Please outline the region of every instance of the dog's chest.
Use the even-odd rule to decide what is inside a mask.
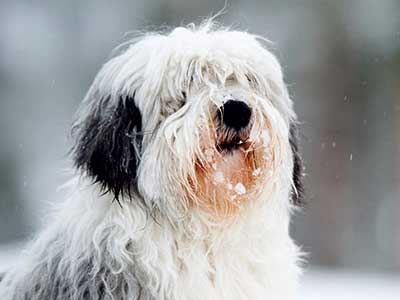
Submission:
[[[223,300],[289,299],[288,295],[293,285],[293,270],[290,266],[293,262],[293,258],[289,257],[287,245],[292,245],[287,239],[277,239],[273,240],[259,235],[257,239],[250,232],[231,239],[214,240],[214,245],[204,241],[181,242],[161,243],[165,246],[158,252],[158,259],[154,260],[149,271],[151,287],[155,293],[156,298],[175,300]],[[273,247],[269,247],[269,242],[273,242]]]

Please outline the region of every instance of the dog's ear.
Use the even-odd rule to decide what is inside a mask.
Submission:
[[[292,181],[293,185],[291,199],[293,205],[300,206],[304,203],[304,197],[303,174],[303,163],[302,159],[300,155],[298,141],[298,129],[296,123],[291,123],[290,127],[289,136],[289,140],[292,152],[293,158],[293,174]]]
[[[74,161],[76,167],[92,177],[94,181],[100,183],[105,192],[112,192],[116,200],[125,195],[131,196],[132,189],[135,188],[141,141],[142,120],[140,111],[135,104],[134,97],[126,96],[118,99],[111,99],[111,97],[107,97],[91,103],[90,109],[86,109],[83,119],[79,120],[77,127],[76,145],[73,149]]]

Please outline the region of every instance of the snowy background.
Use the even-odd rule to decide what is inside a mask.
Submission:
[[[309,255],[309,268],[302,286],[303,299],[398,299],[400,280],[400,80],[400,0],[338,0],[334,1],[306,0],[291,1],[277,0],[230,0],[227,5],[227,12],[219,20],[224,23],[265,36],[275,42],[273,49],[282,63],[301,123],[302,147],[307,168],[307,206],[292,221],[292,235]],[[40,229],[42,218],[52,203],[64,199],[57,189],[68,177],[66,170],[70,165],[67,152],[71,144],[69,133],[72,116],[97,71],[115,46],[129,38],[129,32],[195,22],[218,11],[224,6],[225,0],[183,0],[111,1],[45,0],[40,1],[0,0],[0,268],[13,263],[24,241]]]

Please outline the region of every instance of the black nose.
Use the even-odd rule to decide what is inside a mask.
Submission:
[[[249,106],[245,102],[236,100],[229,100],[220,108],[220,117],[223,123],[227,126],[238,130],[245,127],[249,124],[251,116],[251,110]]]

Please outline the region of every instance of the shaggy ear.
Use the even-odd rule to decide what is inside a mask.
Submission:
[[[91,103],[90,109],[86,109],[85,117],[75,126],[78,132],[77,137],[76,144],[73,150],[75,166],[85,172],[101,185],[106,192],[112,192],[116,200],[125,194],[131,195],[132,188],[135,186],[138,162],[138,156],[141,144],[141,135],[142,125],[141,114],[134,102],[134,97],[122,97],[114,100],[110,97]]]
[[[293,157],[293,173],[292,178],[293,186],[291,198],[292,203],[297,206],[301,206],[304,202],[304,188],[302,178],[303,180],[303,163],[299,152],[298,139],[298,130],[296,124],[292,123],[290,126],[289,139]]]

